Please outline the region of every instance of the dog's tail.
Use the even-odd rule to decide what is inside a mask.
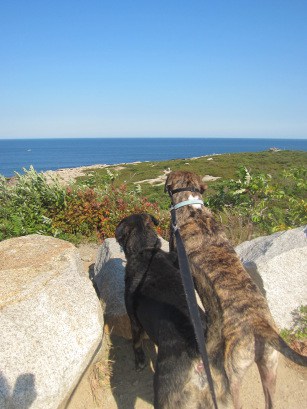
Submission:
[[[287,358],[297,364],[303,366],[307,367],[307,356],[303,356],[292,349],[281,337],[276,330],[272,328],[268,323],[264,328],[262,327],[258,335],[266,340],[271,346],[282,354]]]

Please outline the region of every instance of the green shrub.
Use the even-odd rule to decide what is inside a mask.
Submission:
[[[305,305],[295,310],[292,314],[294,323],[290,329],[286,329],[282,330],[280,334],[284,340],[300,353],[306,353],[307,341],[307,306]]]
[[[260,231],[268,234],[276,231],[283,230],[299,226],[307,223],[307,203],[306,199],[307,185],[306,179],[307,173],[307,168],[302,168],[287,170],[282,173],[283,181],[282,186],[274,181],[269,174],[251,174],[246,167],[240,167],[237,173],[237,179],[233,179],[219,183],[216,188],[216,192],[206,199],[206,205],[216,212],[223,214],[227,213],[240,215],[247,225],[253,224]]]

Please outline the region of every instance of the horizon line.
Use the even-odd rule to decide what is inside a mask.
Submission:
[[[45,136],[27,136],[1,137],[0,135],[0,140],[36,140],[59,139],[252,139],[263,139],[270,140],[274,139],[285,140],[306,140],[307,136],[297,136],[293,137],[289,136],[184,136],[179,136]]]

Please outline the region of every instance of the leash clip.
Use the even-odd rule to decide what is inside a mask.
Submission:
[[[176,231],[179,231],[179,227],[175,224],[172,224],[172,230],[174,234]]]

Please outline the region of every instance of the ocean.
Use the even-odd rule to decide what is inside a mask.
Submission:
[[[62,168],[68,168],[98,164],[114,164],[141,161],[158,161],[194,157],[213,154],[263,151],[273,147],[281,149],[307,151],[307,139],[262,139],[240,138],[68,138],[64,139],[28,139],[0,140],[0,174],[8,177],[13,176],[15,171],[22,172],[22,168],[29,168],[32,164],[36,171],[56,170]]]

